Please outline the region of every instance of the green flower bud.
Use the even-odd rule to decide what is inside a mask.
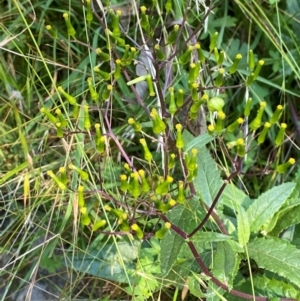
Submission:
[[[124,232],[128,232],[130,231],[130,227],[128,223],[128,221],[125,221],[123,219],[119,225],[120,230]]]
[[[258,111],[257,115],[254,120],[250,123],[250,128],[255,131],[256,130],[261,126],[262,121],[262,117],[266,106],[266,102],[261,102],[260,105],[260,107]]]
[[[264,65],[264,61],[262,60],[260,60],[257,65],[255,69],[253,77],[254,77],[254,80],[256,80],[259,75],[260,72],[263,65]]]
[[[142,181],[141,185],[142,191],[146,193],[147,192],[149,192],[150,188],[150,186],[145,176],[145,171],[141,169],[141,170],[138,171],[139,174],[141,178],[141,183]]]
[[[58,138],[62,138],[64,134],[63,133],[62,127],[60,122],[58,122],[54,125],[56,125],[57,135]]]
[[[287,169],[291,166],[295,164],[295,162],[296,162],[294,158],[290,158],[287,162],[277,166],[276,169],[277,172],[280,173],[285,173]]]
[[[73,113],[72,114],[75,119],[77,119],[79,115],[79,105],[76,103],[74,103],[73,106]]]
[[[138,239],[143,239],[144,235],[144,234],[143,232],[137,224],[133,224],[132,226],[131,224],[131,229],[136,232],[134,233],[137,235]]]
[[[229,70],[229,73],[232,74],[236,72],[238,65],[241,59],[242,59],[242,55],[241,54],[237,54],[233,63]]]
[[[121,76],[121,60],[119,59],[117,59],[115,63],[114,77],[117,81]]]
[[[60,109],[56,109],[55,113],[58,115],[59,121],[61,123],[61,127],[65,127],[67,126],[67,122],[63,115],[64,114],[62,114]]]
[[[74,170],[79,174],[82,180],[88,180],[89,177],[87,172],[84,171],[78,167],[72,164],[69,164],[68,167],[69,169]]]
[[[120,175],[121,184],[120,189],[121,191],[126,192],[127,192],[128,188],[127,176],[125,174],[121,174],[123,175]]]
[[[184,193],[184,182],[182,181],[178,181],[178,193],[176,199],[177,203],[181,204],[185,203],[186,199]]]
[[[58,86],[57,89],[60,93],[61,94],[64,96],[71,105],[75,105],[76,103],[76,98],[72,96],[66,92],[64,90],[61,86]]]
[[[137,51],[135,47],[130,47],[130,51],[128,56],[126,62],[127,65],[131,65],[132,62],[136,55]]]
[[[179,89],[176,96],[176,103],[177,107],[179,107],[183,106],[184,102],[184,93],[183,89]]]
[[[108,43],[107,48],[110,49],[111,49],[111,46],[109,38],[110,37],[114,40],[115,44],[122,47],[123,46],[125,46],[125,40],[116,35],[107,28],[105,29],[105,33],[107,37],[107,41]]]
[[[275,112],[274,113],[271,118],[270,121],[271,124],[275,124],[279,119],[283,109],[283,106],[282,105],[278,105]]]
[[[177,108],[175,101],[174,93],[174,89],[175,88],[171,87],[169,89],[170,96],[169,111],[172,116],[174,116],[175,112],[176,114]]]
[[[152,78],[150,74],[146,77],[147,85],[148,83],[149,95],[151,96],[155,96],[155,92],[154,91]]]
[[[138,172],[133,172],[135,173],[131,173],[131,180],[129,186],[129,190],[132,195],[134,198],[138,198],[140,196],[141,192],[141,190],[139,184],[139,176]]]
[[[285,131],[287,127],[287,124],[285,123],[281,123],[280,129],[277,136],[275,140],[275,144],[276,146],[280,146],[283,143]]]
[[[56,39],[57,37],[57,31],[54,29],[53,29],[51,25],[46,25],[46,28],[47,30],[50,34],[52,38]]]
[[[237,140],[237,145],[236,143],[238,156],[243,157],[244,157],[246,153],[245,148],[245,144],[244,139],[241,138]]]
[[[142,138],[139,140],[143,147],[144,153],[144,159],[149,162],[152,160],[152,155],[148,147],[145,139],[143,138]]]
[[[110,85],[107,85],[103,92],[101,96],[103,100],[108,101],[112,92],[113,88],[113,86],[109,84]]]
[[[222,131],[224,128],[224,120],[226,117],[225,113],[223,111],[219,111],[218,113],[217,120],[215,127],[215,131],[218,133],[222,132]]]
[[[208,133],[211,135],[213,135],[215,131],[215,129],[214,125],[210,124],[209,126],[208,124],[207,130],[208,128]]]
[[[213,112],[218,111],[216,112],[222,111],[223,107],[224,107],[225,103],[223,99],[219,97],[212,97],[212,98],[208,100],[208,103],[207,101],[209,111]]]
[[[246,82],[246,86],[248,87],[253,83],[254,79],[254,73],[251,73],[247,79]]]
[[[192,149],[191,152],[192,156],[190,158],[188,154],[187,153],[186,159],[187,167],[188,171],[192,172],[198,168],[197,162],[197,158],[198,150],[196,149]]]
[[[91,126],[91,124],[89,114],[89,107],[88,105],[84,105],[83,107],[84,111],[84,128],[88,131],[90,130]]]
[[[153,125],[153,132],[156,134],[160,134],[164,132],[166,128],[166,126],[164,122],[162,120],[158,114],[156,109],[154,108],[153,108],[150,114],[151,119],[152,117]]]
[[[133,129],[137,132],[141,132],[142,131],[142,127],[140,123],[135,121],[133,118],[129,118],[128,120],[128,124],[131,125],[132,125]]]
[[[101,136],[101,125],[98,123],[97,122],[94,126],[96,131],[96,141],[99,140],[100,140]],[[97,145],[97,142],[96,143]]]
[[[92,83],[92,79],[90,76],[87,80],[88,85],[90,93],[92,100],[94,100],[97,104],[99,101],[99,95],[95,90]]]
[[[244,122],[243,118],[238,118],[238,119],[227,127],[227,131],[230,132],[232,132],[237,128]]]
[[[249,98],[247,102],[246,101],[246,105],[244,111],[244,116],[247,117],[250,115],[251,110],[252,98]]]
[[[179,26],[180,25],[176,24],[173,29],[169,34],[167,38],[167,43],[169,44],[173,44],[176,40],[179,28]]]
[[[87,13],[86,14],[86,20],[88,21],[89,27],[91,23],[91,22],[93,19],[93,14],[91,4],[91,0],[86,0]]]
[[[195,46],[194,46],[197,51],[198,55],[198,60],[201,62],[199,63],[203,63],[205,61],[205,57],[201,48],[201,45],[198,43],[196,43]]]
[[[95,144],[96,144],[96,148],[99,153],[100,154],[104,153],[105,149],[106,138],[105,136],[101,136],[100,139],[96,139]]]
[[[116,13],[115,13],[113,9],[110,9],[110,15],[112,19],[112,24],[113,32],[114,37],[118,37],[122,34],[121,33],[119,25],[120,21],[121,10],[117,10]]]
[[[215,48],[217,44],[218,34],[218,32],[216,32],[212,35],[209,48],[210,52],[212,52]]]
[[[65,20],[67,28],[68,35],[74,38],[75,40],[75,36],[76,32],[70,21],[69,16],[69,14],[68,13],[64,13],[63,16]]]
[[[85,226],[88,226],[91,222],[91,220],[89,216],[87,215],[89,214],[84,214],[83,212],[86,211],[86,207],[82,207],[84,208],[81,208],[81,213],[82,213],[81,220],[81,224]]]
[[[188,79],[190,83],[192,83],[196,81],[199,75],[201,64],[199,60],[197,63],[198,64],[192,63],[190,64],[189,73],[189,79]]]
[[[97,66],[96,66],[93,68],[94,72],[95,72],[100,75],[103,79],[103,80],[107,81],[110,80],[110,73],[100,70],[101,69]]]
[[[106,220],[102,219],[104,220],[99,220],[93,224],[92,229],[92,231],[96,231],[100,228],[104,227],[107,223]]]
[[[223,76],[225,72],[225,69],[224,68],[220,68],[219,71],[219,72],[214,82],[214,83],[216,87],[220,87],[223,83]]]
[[[182,126],[181,124],[177,124],[175,127],[177,131],[176,144],[176,146],[180,152],[184,146],[184,143],[182,135]]]
[[[215,47],[214,50],[215,61],[218,62],[219,58],[219,52],[217,47]]]
[[[175,158],[176,160],[176,155],[173,153],[169,155],[168,168],[169,170],[173,168],[174,168],[174,167],[176,163]]]
[[[124,53],[121,59],[122,65],[122,66],[126,66],[127,64],[128,55],[130,47],[130,45],[126,44],[128,45],[125,45]]]
[[[198,88],[199,86],[197,82],[194,82],[192,85],[192,100],[197,101],[199,99]]]
[[[255,66],[255,61],[253,52],[250,48],[248,56],[249,61],[248,59],[248,62],[250,71],[253,71]]]
[[[164,227],[157,231],[156,230],[155,237],[158,239],[162,239],[167,231],[171,228],[171,223],[167,222],[166,222],[164,226]]]
[[[104,62],[109,61],[110,59],[110,55],[104,52],[99,48],[97,48],[96,51],[97,55],[99,55],[99,56],[103,63]]]
[[[84,191],[84,186],[79,185],[81,186],[78,187],[78,204],[79,208],[85,207],[85,203],[83,191]]]
[[[59,188],[59,189],[64,190],[68,189],[67,188],[67,187],[64,183],[63,184],[60,180],[53,172],[54,171],[50,170],[47,173],[47,175],[51,177],[55,182]]]
[[[172,0],[167,0],[165,5],[166,13],[168,14],[172,9],[173,3],[172,5]]]
[[[44,114],[48,119],[51,123],[56,124],[58,121],[56,117],[52,114],[49,111],[49,110],[44,107],[43,106],[40,110],[40,112]]]
[[[158,60],[163,60],[165,59],[165,55],[163,51],[161,49],[159,44],[156,44],[154,47],[156,56]]]
[[[64,184],[66,185],[68,182],[68,180],[66,172],[66,168],[65,167],[61,167],[59,168],[60,176],[60,181]]]
[[[191,45],[187,47],[189,48],[179,57],[179,63],[182,64],[186,64],[190,61],[191,57],[191,54],[194,49],[194,46]]]
[[[268,131],[271,126],[271,123],[267,122],[265,122],[264,127],[260,134],[259,135],[257,140],[258,144],[260,144],[264,142],[266,137],[266,135]]]
[[[131,172],[132,172],[130,167],[128,163],[124,163],[124,169],[128,172],[126,173],[131,174]]]
[[[148,33],[150,32],[150,25],[148,17],[148,15],[146,15],[146,10],[148,9],[144,6],[142,6],[140,7],[141,13],[141,18],[140,23],[143,29]]]
[[[224,51],[220,51],[217,63],[218,63],[219,67],[220,66],[223,64],[224,60]]]
[[[127,213],[126,213],[123,211],[119,209],[111,209],[110,212],[115,215],[115,217],[119,218],[117,219],[124,221],[122,220],[127,220],[128,216]]]
[[[155,190],[156,194],[161,195],[166,195],[168,193],[170,184],[173,182],[173,178],[171,176],[167,176],[166,180],[158,186],[157,186]]]

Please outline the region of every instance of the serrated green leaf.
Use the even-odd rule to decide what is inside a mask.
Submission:
[[[194,181],[194,185],[197,193],[199,193],[204,202],[207,206],[211,205],[218,192],[222,185],[222,181],[220,176],[220,172],[217,168],[215,161],[212,158],[208,150],[204,147],[198,149],[197,163],[198,167],[198,174]]]
[[[272,238],[258,238],[248,244],[248,248],[249,256],[256,261],[257,265],[261,268],[265,268],[265,269],[278,274],[280,276],[284,277],[297,286],[300,287],[300,251],[293,245],[283,240]]]
[[[271,189],[264,193],[258,198],[254,200],[250,207],[248,208],[247,212],[249,220],[251,232],[258,231],[260,227],[264,224],[269,221],[291,194],[295,186],[295,183],[285,183]]]
[[[284,230],[293,225],[298,224],[300,223],[300,206],[297,206],[293,208],[290,208],[280,213],[276,225],[270,234],[273,236],[278,236],[281,231]]]
[[[272,278],[274,279],[269,279],[268,277],[264,276],[255,276],[253,279],[253,283],[255,288],[260,291],[261,294],[270,296],[292,298],[298,300],[300,296],[299,292],[298,291],[294,286],[289,283],[286,283],[282,281]]]
[[[203,147],[214,139],[213,136],[212,136],[207,133],[200,135],[197,137],[196,138],[190,134],[189,134],[186,132],[184,132],[184,136],[186,135],[190,135],[185,139],[184,139],[186,146],[184,149],[186,152],[194,148],[200,149],[199,148]],[[186,142],[187,141],[189,142]]]
[[[198,168],[198,174],[194,181],[194,185],[196,189],[197,194],[200,194],[202,198],[206,205],[210,206],[214,198],[221,187],[222,183],[219,170],[218,170],[215,162],[210,155],[209,151],[203,146],[210,141],[210,136],[207,134],[201,135],[196,139],[190,133],[185,132],[183,136],[184,142],[186,146],[185,151],[190,148],[194,148],[198,150],[197,162]],[[196,141],[197,143],[192,142]]]
[[[172,230],[166,233],[161,241],[161,272],[165,277],[170,271],[175,262],[183,244],[185,243],[184,239],[177,234]],[[199,206],[199,201],[194,199],[188,203],[190,208],[186,208],[185,206],[181,205],[176,206],[175,208],[168,212],[167,216],[170,221],[181,229],[187,233],[192,230],[196,226],[195,219],[193,219],[193,211],[195,212],[197,207]]]
[[[204,281],[203,281],[199,275],[198,274],[196,279],[194,272],[193,274],[188,280],[188,287],[191,294],[199,298],[205,297],[204,293],[201,291],[200,287],[203,286],[205,287],[206,286]]]
[[[251,202],[252,202],[248,195],[246,195],[244,191],[238,188],[232,183],[231,183],[226,186],[222,195],[222,204],[227,206],[235,211],[238,211],[239,206],[243,206],[246,209],[250,206]]]
[[[241,205],[239,209],[238,207],[237,222],[238,226],[238,240],[241,246],[245,246],[249,241],[250,235],[250,226],[247,213],[246,212],[245,210]]]
[[[236,253],[227,242],[218,242],[217,245],[217,249],[214,255],[213,261],[212,272],[214,276],[229,287],[229,290],[232,289],[233,281],[237,273],[239,264]]]

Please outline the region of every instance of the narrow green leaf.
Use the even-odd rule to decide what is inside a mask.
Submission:
[[[285,183],[271,189],[264,193],[252,203],[247,212],[249,219],[250,226],[251,232],[258,231],[261,226],[270,220],[273,216],[279,209],[291,194],[295,186],[295,183]]]
[[[238,228],[238,240],[240,244],[240,245],[244,246],[249,242],[250,234],[250,226],[247,213],[243,207],[239,207],[241,208],[238,208],[237,220]]]
[[[161,241],[161,273],[165,276],[169,273],[172,267],[176,261],[178,255],[182,247],[185,242],[183,238],[182,238],[172,230],[171,230],[166,233]],[[195,227],[196,224],[193,218],[193,211],[195,212],[197,207],[199,206],[199,201],[194,199],[189,202],[189,208],[187,208],[182,205],[178,205],[167,214],[168,219],[182,230],[188,232]]]
[[[237,254],[231,247],[227,242],[218,242],[217,245],[217,249],[214,255],[212,266],[212,272],[214,276],[222,282],[228,285],[229,289],[231,289],[233,285],[233,281],[237,273],[239,265],[239,260],[238,262]]]
[[[258,238],[248,244],[249,256],[254,259],[260,268],[265,268],[265,269],[278,274],[280,276],[284,277],[296,285],[300,288],[300,250],[286,241],[274,238]]]

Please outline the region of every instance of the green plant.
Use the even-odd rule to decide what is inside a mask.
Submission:
[[[77,66],[71,71],[61,70],[60,82],[56,83],[44,55],[42,62],[47,69],[48,77],[43,81],[33,69],[32,74],[47,87],[52,86],[51,102],[40,101],[41,109],[36,114],[35,121],[43,124],[37,137],[41,137],[42,129],[54,133],[53,146],[60,148],[58,154],[45,154],[47,164],[43,165],[41,172],[50,178],[38,179],[37,158],[31,158],[18,108],[12,105],[25,162],[3,176],[0,184],[5,184],[21,169],[27,168],[24,178],[24,199],[31,199],[30,179],[42,181],[45,192],[42,197],[36,195],[37,202],[30,205],[30,211],[43,204],[45,212],[51,208],[51,195],[56,195],[59,209],[52,209],[59,217],[49,217],[49,228],[71,242],[71,248],[65,251],[66,266],[76,271],[121,283],[124,291],[136,300],[154,299],[157,291],[170,285],[182,289],[186,283],[194,297],[220,299],[233,298],[263,300],[272,297],[284,300],[299,299],[299,257],[297,232],[299,201],[299,175],[292,181],[281,182],[295,161],[290,155],[283,161],[287,124],[281,122],[286,108],[277,104],[273,114],[271,104],[261,99],[258,83],[263,81],[264,60],[255,59],[250,46],[238,47],[222,44],[222,27],[216,30],[212,11],[218,16],[218,1],[210,1],[208,5],[201,3],[206,12],[196,15],[191,8],[196,8],[196,3],[168,1],[165,7],[157,0],[135,9],[137,32],[131,28],[126,32],[122,24],[122,11],[100,7],[104,19],[94,10],[90,1],[86,1],[84,11],[86,21],[84,31],[76,22],[71,13],[63,12],[65,31],[49,23],[44,26],[49,34],[47,40],[56,51],[59,43],[70,54],[65,62],[67,66]],[[274,145],[274,158],[272,163],[262,161],[252,167],[258,145],[263,146]],[[246,193],[251,184],[247,176],[265,177],[263,193],[258,188],[252,200]],[[2,67],[1,80],[8,86],[12,84]],[[206,118],[208,122],[208,133],[196,135],[200,122],[202,132],[206,130]],[[101,24],[101,34],[96,30],[94,16]],[[67,229],[73,226],[73,237],[68,237]],[[201,31],[208,19],[209,30]],[[155,29],[160,27],[162,35],[158,36]],[[227,19],[229,28],[235,20]],[[50,246],[47,252],[52,253],[55,246]],[[56,221],[55,227],[50,227],[52,219]]]

